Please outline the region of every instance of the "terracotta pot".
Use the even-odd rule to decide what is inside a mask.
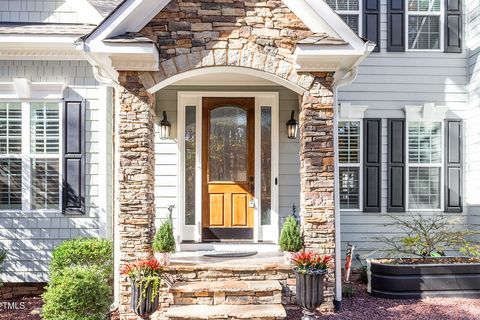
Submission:
[[[171,252],[155,252],[154,254],[155,258],[161,266],[169,266],[170,264],[171,256]]]
[[[316,319],[315,314],[315,310],[321,305],[324,300],[323,288],[325,273],[313,274],[304,274],[295,272],[296,276],[296,294],[297,304],[302,308],[303,314],[302,320],[312,320]]]
[[[133,312],[137,315],[144,318],[149,316],[155,312],[158,308],[159,304],[159,292],[155,293],[155,298],[152,299],[153,293],[152,285],[151,284],[146,288],[142,287],[144,286],[134,281],[130,281],[131,285],[131,307]]]
[[[293,260],[292,262],[294,255],[298,252],[284,252],[284,263],[287,265],[291,265],[293,264]]]

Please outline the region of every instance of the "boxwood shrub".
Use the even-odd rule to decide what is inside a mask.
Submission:
[[[47,291],[43,294],[44,304],[42,312],[42,319],[47,320],[102,320],[107,318],[112,299],[112,290],[110,286],[99,269],[94,267],[78,266],[64,267],[61,272],[57,272],[53,274],[47,287]]]
[[[67,240],[54,249],[50,266],[50,274],[52,275],[57,272],[61,272],[64,268],[74,266],[94,266],[101,270],[101,271],[107,278],[111,278],[113,275],[113,243],[109,240],[98,238],[77,238],[75,239]]]
[[[78,238],[63,242],[52,252],[52,261],[50,265],[50,281],[44,294],[43,320],[99,320],[106,319],[112,301],[113,259],[113,245],[111,241],[97,238]]]

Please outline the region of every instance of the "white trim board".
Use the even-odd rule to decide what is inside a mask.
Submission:
[[[253,242],[266,241],[273,243],[278,243],[279,229],[279,211],[278,192],[279,186],[275,182],[279,172],[279,92],[205,92],[179,91],[177,104],[178,116],[177,130],[179,171],[178,178],[178,213],[177,238],[179,242],[188,241],[201,242],[202,192],[202,97],[255,97],[255,176],[258,177],[255,181],[254,235]],[[270,106],[272,110],[272,156],[271,189],[272,195],[271,224],[262,226],[260,220],[261,204],[259,200],[261,196],[260,191],[261,176],[260,153],[260,112],[262,106]],[[185,154],[184,150],[185,122],[185,110],[186,106],[196,106],[196,163],[195,196],[196,200],[195,209],[196,214],[195,224],[186,226],[184,222],[184,204],[185,198],[184,173]]]

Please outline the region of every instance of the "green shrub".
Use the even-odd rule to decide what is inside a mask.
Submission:
[[[42,319],[47,320],[101,320],[106,319],[112,300],[112,291],[101,271],[94,267],[77,266],[66,267],[60,272],[54,273],[47,287],[47,291],[43,294],[44,304],[42,312]]]
[[[113,246],[110,240],[95,238],[78,238],[63,242],[58,247],[54,249],[50,266],[50,272],[52,275],[57,272],[61,272],[65,268],[73,266],[94,266],[101,270],[106,278],[113,278]]]
[[[7,257],[7,254],[5,250],[1,249],[0,250],[0,274],[2,270],[3,272],[3,264]],[[0,287],[4,286],[3,285],[3,283],[1,279],[0,280]]]
[[[288,216],[283,226],[281,232],[279,243],[281,250],[285,252],[297,252],[301,250],[303,246],[303,242],[300,228],[294,216]]]
[[[175,252],[175,241],[173,231],[173,227],[172,220],[169,218],[162,222],[162,223],[157,231],[153,240],[152,248],[156,252]]]

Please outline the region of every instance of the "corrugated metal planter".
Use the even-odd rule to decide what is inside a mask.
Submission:
[[[416,299],[428,297],[457,297],[480,298],[480,263],[442,263],[449,258],[440,258],[439,263],[434,263],[424,264],[420,258],[416,264],[391,264],[368,260],[368,291],[374,296],[385,298],[400,299]]]
[[[302,308],[303,314],[302,320],[315,320],[315,310],[320,307],[324,299],[323,289],[325,273],[311,274],[307,274],[299,273],[295,271],[296,277],[296,294],[297,304]]]
[[[153,284],[150,283],[146,288],[141,284],[134,281],[130,281],[131,285],[131,307],[134,313],[139,316],[143,317],[147,317],[154,313],[158,309],[159,303],[159,292],[153,293]],[[151,297],[154,296],[154,298]]]

